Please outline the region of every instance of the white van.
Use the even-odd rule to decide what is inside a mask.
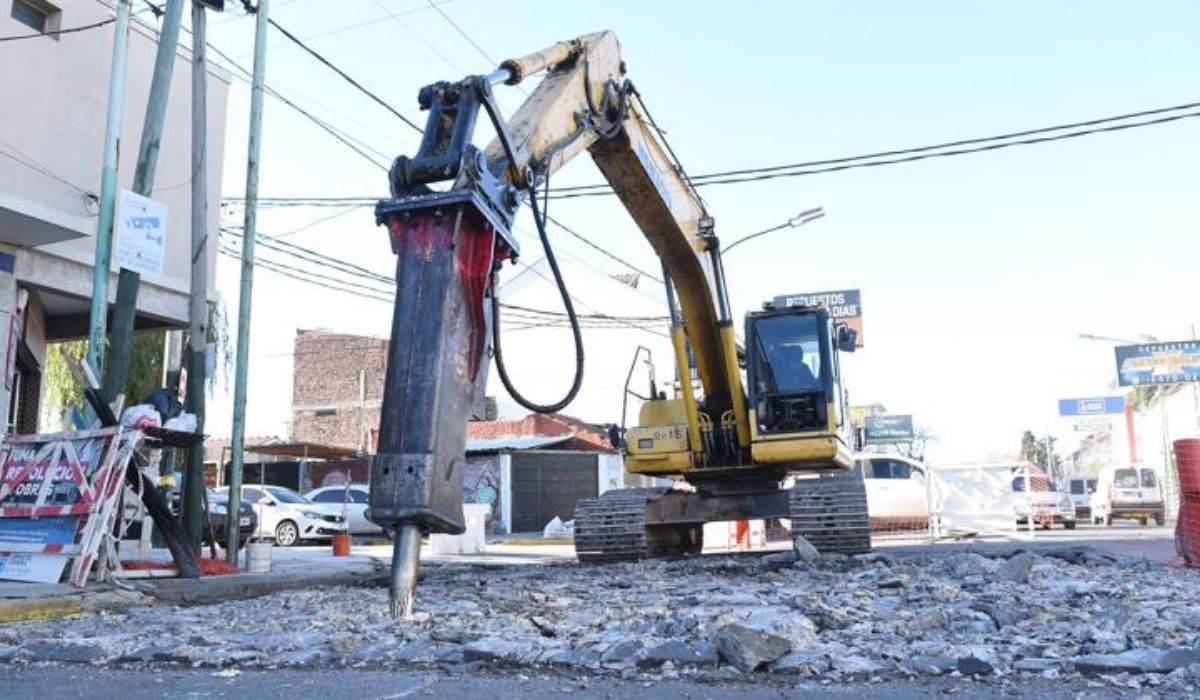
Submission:
[[[1095,493],[1097,486],[1097,478],[1092,476],[1072,476],[1067,481],[1067,492],[1074,506],[1076,519],[1087,522],[1091,522],[1092,515],[1091,510],[1091,496]]]
[[[1098,475],[1096,490],[1091,497],[1091,516],[1094,524],[1102,523],[1110,526],[1114,519],[1134,519],[1145,525],[1152,519],[1160,527],[1164,522],[1164,505],[1161,488],[1154,470],[1148,467],[1135,465],[1117,467],[1111,466],[1103,468]]]

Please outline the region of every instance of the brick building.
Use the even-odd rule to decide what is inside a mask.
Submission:
[[[385,339],[316,329],[297,331],[294,342],[292,436],[295,441],[373,451],[379,424],[389,342]],[[472,417],[481,420],[495,417],[494,401],[484,401]]]

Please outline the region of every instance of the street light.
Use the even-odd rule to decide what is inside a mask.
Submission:
[[[745,236],[735,241],[723,249],[723,254],[728,254],[732,249],[741,244],[755,238],[786,228],[797,228],[816,220],[824,217],[823,207],[817,207],[801,212],[796,216],[781,224]]]

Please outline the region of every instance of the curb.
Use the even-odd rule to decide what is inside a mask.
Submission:
[[[377,563],[372,571],[331,572],[312,574],[301,572],[282,571],[263,574],[237,574],[197,579],[164,579],[149,583],[138,583],[135,591],[107,587],[89,591],[41,597],[0,599],[0,625],[74,617],[87,612],[122,609],[138,605],[172,604],[177,605],[197,605],[250,599],[282,591],[303,589],[308,590],[338,586],[361,587],[387,584],[387,574]]]

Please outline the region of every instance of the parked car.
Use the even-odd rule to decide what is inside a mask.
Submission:
[[[207,545],[214,539],[223,546],[228,546],[229,538],[227,530],[228,493],[220,493],[210,489],[208,493],[208,525],[204,531],[204,540]],[[239,547],[244,546],[246,542],[255,532],[257,525],[257,517],[251,504],[240,502],[239,507],[240,514],[239,523]]]
[[[369,501],[369,486],[365,484],[351,484],[347,486],[328,486],[315,489],[305,494],[306,498],[316,503],[334,507],[341,512],[343,506],[348,519],[349,533],[354,534],[386,534],[383,528],[367,519],[365,514]]]
[[[870,521],[872,530],[928,529],[930,513],[928,476],[924,466],[912,460],[894,455],[870,454],[860,454],[855,457],[857,469],[861,470],[865,483]]]
[[[1060,524],[1067,529],[1075,529],[1077,523],[1074,504],[1068,494],[1060,490],[1040,469],[1028,465],[1013,468],[1012,489],[1017,498],[1014,507],[1017,525],[1028,525],[1032,516],[1033,523],[1047,529],[1056,524]]]
[[[1094,523],[1110,526],[1115,519],[1134,519],[1145,525],[1152,519],[1160,527],[1164,522],[1164,503],[1160,484],[1153,469],[1143,466],[1128,466],[1114,467],[1110,466],[1102,469],[1098,475],[1096,488],[1091,497],[1091,518]]]
[[[267,484],[267,486],[242,486],[242,501],[252,505],[258,518],[256,537],[272,537],[278,546],[293,546],[305,540],[329,540],[336,534],[347,533],[347,526],[339,508],[314,503],[292,489]]]
[[[1075,509],[1075,516],[1077,521],[1090,522],[1092,514],[1091,507],[1091,495],[1095,492],[1097,484],[1097,477],[1075,476],[1067,479],[1067,490]]]

